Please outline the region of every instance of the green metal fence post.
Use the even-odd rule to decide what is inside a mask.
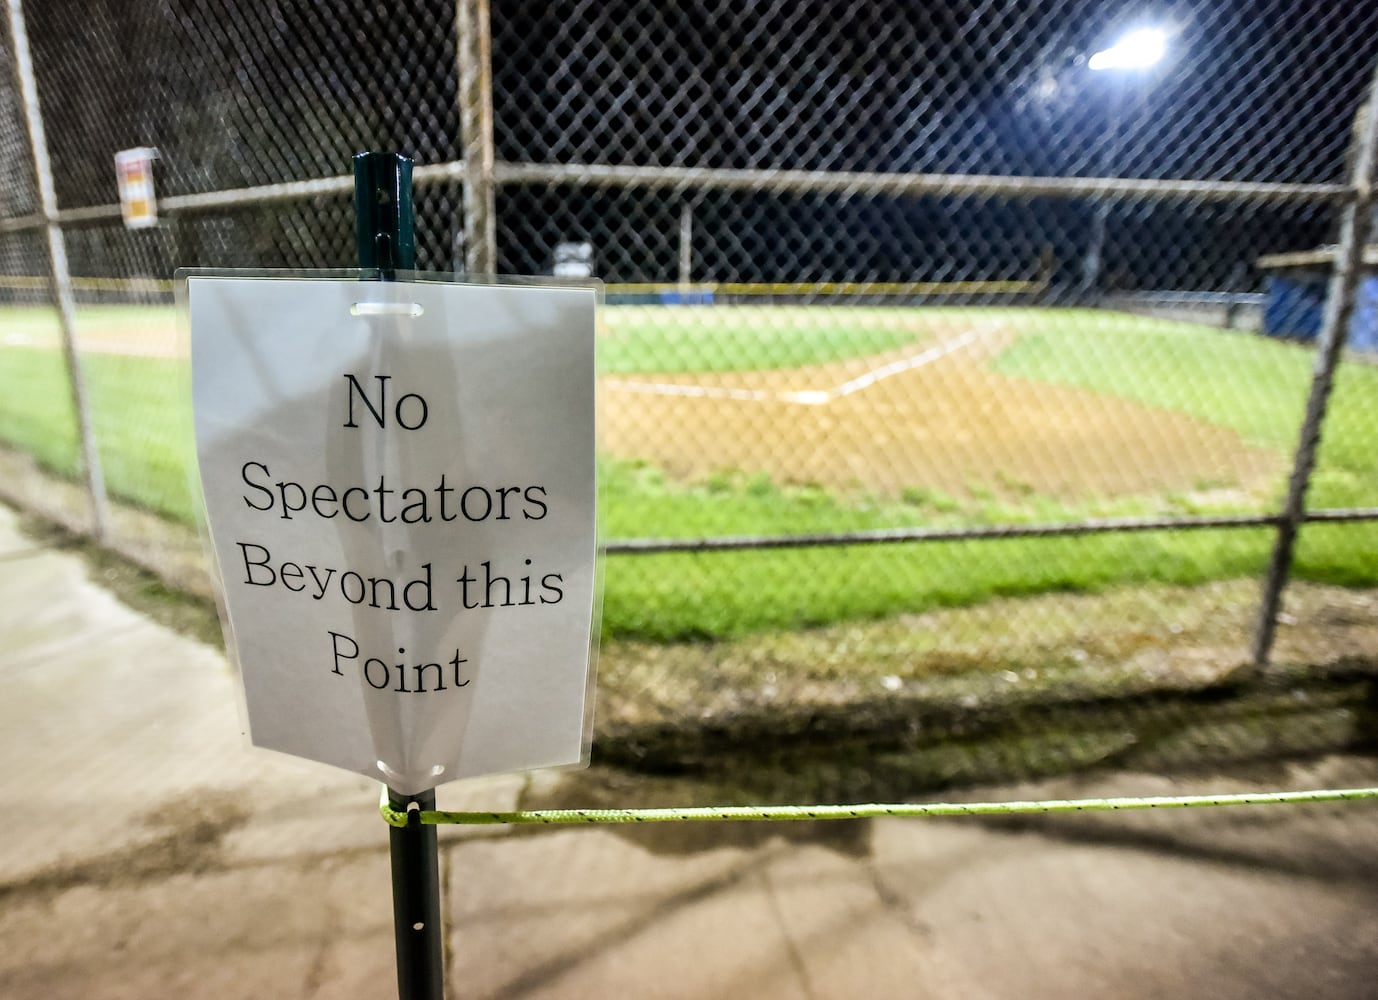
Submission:
[[[435,826],[420,824],[420,810],[434,810],[436,801],[433,789],[409,796],[389,788],[388,797],[392,808],[408,814],[408,825],[389,829],[399,996],[402,1000],[440,1000],[443,996],[443,933],[441,924],[437,832]],[[414,214],[412,196],[412,160],[399,154],[361,153],[354,157],[356,240],[359,267],[378,271],[382,280],[394,280],[397,271],[415,267]]]

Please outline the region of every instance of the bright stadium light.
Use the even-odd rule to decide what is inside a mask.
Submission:
[[[1110,47],[1092,54],[1087,61],[1088,68],[1094,71],[1117,70],[1147,70],[1160,62],[1166,54],[1169,31],[1162,28],[1146,27],[1129,31]],[[1106,112],[1108,139],[1102,146],[1102,167],[1105,174],[1110,175],[1119,156],[1126,89],[1132,83],[1140,99],[1147,74],[1111,74],[1106,81],[1109,100]],[[1110,204],[1109,199],[1102,198],[1096,202],[1089,245],[1083,265],[1082,291],[1088,293],[1094,293],[1099,286]]]
[[[1129,32],[1109,48],[1096,52],[1089,57],[1088,65],[1091,70],[1138,69],[1151,67],[1161,60],[1166,52],[1166,33],[1160,29],[1146,28]]]

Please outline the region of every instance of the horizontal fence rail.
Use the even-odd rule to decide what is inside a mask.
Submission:
[[[1021,198],[1134,198],[1152,200],[1185,199],[1211,201],[1286,201],[1336,203],[1353,198],[1353,191],[1345,185],[1137,179],[1106,177],[1059,177],[826,171],[653,167],[587,164],[524,164],[502,163],[495,165],[495,181],[508,184],[567,184],[583,186],[759,191],[766,192]]]
[[[747,536],[688,539],[632,539],[607,542],[603,549],[610,555],[642,555],[678,552],[701,552],[911,543],[925,543],[1078,536],[1100,534],[1275,527],[1283,522],[1284,515],[1278,514],[1207,516],[1203,517],[1105,519],[1053,524],[1015,524],[954,528],[902,528],[853,532],[780,536]],[[1301,517],[1306,522],[1347,523],[1378,520],[1378,508],[1311,511]]]
[[[1049,198],[1118,198],[1151,201],[1187,199],[1191,201],[1342,204],[1354,198],[1356,189],[1342,184],[1305,184],[1143,179],[940,174],[648,167],[626,165],[498,163],[493,166],[493,182],[498,185],[568,185],[596,188],[707,190],[858,195],[953,196],[1020,199]],[[236,189],[160,197],[157,207],[167,214],[207,212],[350,194],[353,178],[343,175]],[[63,226],[108,224],[122,218],[119,203],[58,210],[55,220]],[[464,160],[416,166],[413,183],[417,187],[462,180],[466,174]],[[0,218],[0,234],[40,229],[48,220],[37,214]]]

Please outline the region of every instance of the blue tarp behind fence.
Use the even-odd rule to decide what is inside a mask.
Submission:
[[[1307,340],[1315,339],[1320,333],[1328,285],[1328,278],[1320,271],[1268,277],[1267,282],[1267,298],[1263,321],[1263,333],[1273,337]],[[1369,275],[1361,280],[1347,343],[1354,349],[1378,352],[1378,276]]]

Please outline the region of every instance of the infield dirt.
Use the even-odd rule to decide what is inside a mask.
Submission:
[[[1279,473],[1282,458],[1272,450],[1247,445],[1237,433],[1179,413],[1079,388],[1006,376],[990,369],[990,362],[1015,339],[1015,331],[988,328],[976,331],[953,331],[943,340],[910,345],[881,354],[785,370],[638,376],[636,380],[605,378],[600,411],[600,434],[604,447],[616,455],[650,461],[677,478],[695,480],[724,469],[768,473],[774,482],[896,494],[907,488],[937,489],[954,494],[985,490],[998,494],[1041,494],[1067,499],[1183,491],[1259,488]]]

